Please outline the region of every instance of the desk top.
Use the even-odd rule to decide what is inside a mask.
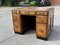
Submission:
[[[48,10],[53,9],[53,7],[21,7],[13,10],[16,11],[50,11]]]

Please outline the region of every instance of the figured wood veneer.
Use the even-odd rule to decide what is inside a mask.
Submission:
[[[48,38],[51,33],[53,29],[53,25],[54,15],[54,8],[50,7],[52,8],[49,7],[45,8],[47,7],[40,8],[42,7],[35,7],[37,8],[33,7],[28,7],[24,8],[18,8],[13,10],[12,12],[13,20],[14,30],[16,33],[20,33],[23,34],[27,29],[27,22],[25,20],[29,17],[24,18],[23,16],[35,16],[36,20],[35,24],[36,24],[35,28],[36,26],[36,34],[37,38],[39,38],[48,39]],[[33,19],[33,18],[32,17],[32,19]],[[33,24],[32,23],[32,25],[33,25]]]

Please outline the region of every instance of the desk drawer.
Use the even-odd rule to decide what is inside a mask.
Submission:
[[[14,31],[17,32],[21,32],[21,28],[20,23],[19,21],[14,21]]]
[[[35,11],[29,11],[29,15],[35,15]]]
[[[43,12],[45,16],[46,15],[47,17],[48,13],[49,12]]]
[[[17,10],[14,10],[13,9],[12,14],[18,14],[21,13]]]
[[[28,15],[28,12],[26,11],[21,11],[20,14],[23,15]]]
[[[13,20],[20,20],[20,15],[16,14],[13,14]]]
[[[46,37],[47,33],[46,35],[46,24],[36,24],[36,31],[38,36]]]
[[[47,18],[49,17],[45,16],[37,16],[36,18],[36,22],[41,23],[45,23],[46,24],[48,19]]]
[[[36,15],[48,15],[48,13],[43,11],[38,11],[37,10]]]

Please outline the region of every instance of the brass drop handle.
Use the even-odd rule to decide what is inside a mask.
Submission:
[[[16,27],[17,28],[18,28],[17,24]]]
[[[43,19],[39,19],[40,23],[44,23],[44,20]]]
[[[15,16],[14,18],[17,19],[19,18]]]
[[[39,29],[39,31],[43,33],[44,32],[43,29]]]

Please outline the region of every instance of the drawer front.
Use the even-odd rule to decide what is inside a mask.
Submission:
[[[36,14],[37,15],[48,15],[48,13],[46,12],[41,11],[37,11]]]
[[[43,24],[46,24],[48,19],[47,18],[49,17],[45,16],[37,16],[36,18],[36,22]]]
[[[20,23],[19,21],[14,21],[14,31],[17,32],[21,32],[21,28]]]
[[[35,11],[31,11],[30,10],[29,15],[35,15]]]
[[[13,10],[12,13],[14,14],[18,14],[21,13],[17,10]]]
[[[47,33],[46,28],[46,24],[36,24],[36,32],[37,36],[46,37],[47,34],[45,33]]]
[[[26,11],[21,11],[20,14],[23,15],[28,15],[28,12]]]
[[[37,11],[36,14],[39,15],[43,15],[43,12]]]
[[[43,12],[45,16],[46,15],[47,17],[48,13],[49,12]]]
[[[13,20],[20,20],[20,15],[16,14],[13,14]]]

